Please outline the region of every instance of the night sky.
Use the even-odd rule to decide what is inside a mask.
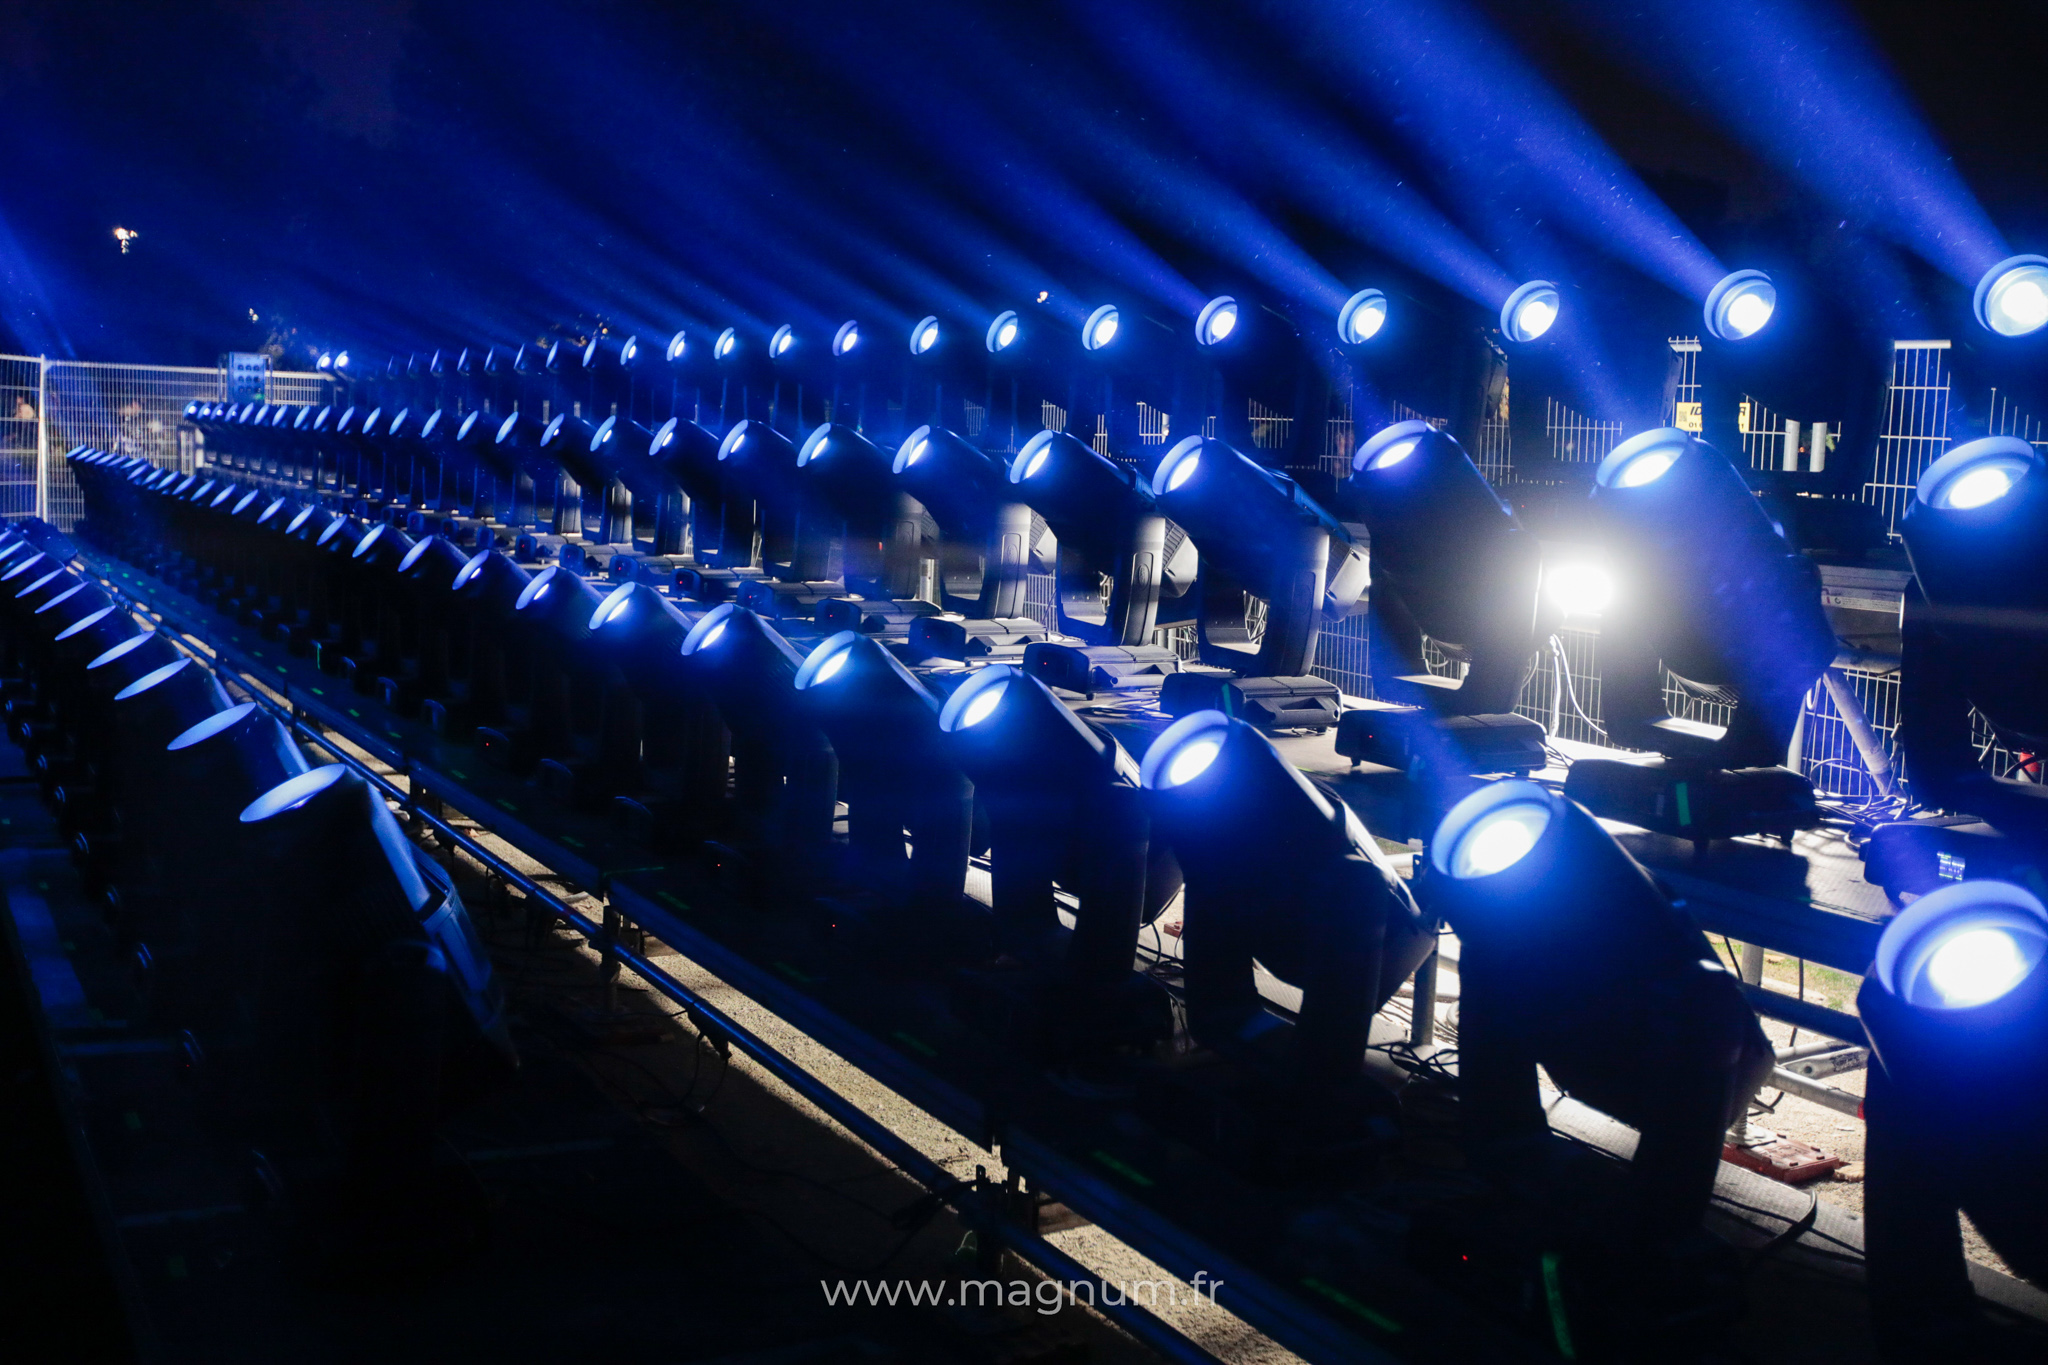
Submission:
[[[1621,267],[1552,222],[1520,236],[1473,196],[1407,134],[1402,101],[1458,101],[1487,76],[1481,45],[1440,44],[1403,76],[1399,100],[1360,102],[1297,25],[1265,22],[1310,0],[1192,7],[1102,0],[1021,4],[431,4],[402,0],[193,0],[181,5],[15,2],[0,13],[0,127],[7,130],[0,218],[0,347],[90,359],[210,364],[221,351],[279,343],[294,366],[322,347],[351,346],[366,354],[616,327],[661,334],[687,323],[810,321],[1003,306],[1040,288],[1062,301],[1126,291],[1169,310],[1247,271],[1289,271],[1305,300],[1401,256],[1299,190],[1298,157],[1260,157],[1246,109],[1312,112],[1301,148],[1342,159],[1361,149],[1515,274],[1535,266],[1606,279]],[[1761,241],[1797,254],[1829,232],[1886,235],[1883,223],[1829,201],[1658,61],[1625,0],[1488,1],[1461,22],[1520,53],[1708,248],[1725,260]],[[1887,3],[1848,10],[1880,78],[1892,81],[2013,251],[2048,248],[2048,87],[2033,74],[2040,6]],[[1777,64],[1737,47],[1715,55],[1725,82],[1807,80],[1817,128],[1836,112],[1838,85],[1866,68],[1821,46]],[[1700,0],[1707,12],[1807,18],[1832,6]],[[1229,74],[1227,90],[1178,75],[1199,60]],[[1226,193],[1243,213],[1207,212]],[[123,255],[114,228],[140,234]]]

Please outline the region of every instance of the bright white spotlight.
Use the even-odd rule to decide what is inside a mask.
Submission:
[[[588,628],[594,632],[620,616],[628,606],[635,585],[629,583],[612,591],[593,612]]]
[[[813,685],[828,681],[844,668],[851,651],[849,646],[833,654],[823,661],[810,680]]]
[[[665,351],[665,359],[671,363],[675,362],[681,359],[685,353],[686,347],[686,333],[679,330],[671,338],[667,344]]]
[[[1346,344],[1362,344],[1377,335],[1384,325],[1387,315],[1387,298],[1381,290],[1367,288],[1359,291],[1349,298],[1339,313],[1338,328],[1340,337]]]
[[[927,316],[913,328],[910,340],[910,350],[913,355],[922,355],[930,351],[939,341],[940,330],[938,319],[934,316]]]
[[[1767,325],[1774,313],[1777,296],[1775,286],[1764,272],[1743,269],[1724,277],[1708,294],[1704,308],[1706,326],[1711,334],[1724,340],[1737,341],[1753,336]]]
[[[1655,428],[1622,442],[1603,460],[1596,473],[1597,482],[1604,487],[1634,488],[1646,486],[1662,478],[1684,454],[1691,439],[1688,433],[1676,428]]]
[[[715,356],[721,359],[731,356],[737,348],[737,336],[736,329],[729,327],[721,332],[715,344],[714,349]]]
[[[1975,292],[1975,311],[1980,324],[2001,335],[2018,336],[2029,334],[2048,324],[2048,256],[2022,255],[2000,262],[1984,275]]]
[[[1015,342],[1019,334],[1020,326],[1018,315],[1013,311],[1006,310],[998,314],[991,323],[985,338],[986,348],[992,353],[1004,351]]]
[[[1170,787],[1183,785],[1199,776],[1213,764],[1222,746],[1221,734],[1212,734],[1192,739],[1183,745],[1167,763],[1163,785]]]
[[[1418,440],[1410,439],[1396,442],[1379,452],[1371,461],[1368,467],[1374,469],[1384,469],[1400,463],[1413,454],[1419,444]]]
[[[854,350],[860,339],[857,321],[846,321],[835,333],[832,347],[834,356],[844,356]]]
[[[639,350],[639,344],[636,337],[630,337],[621,345],[620,360],[621,365],[631,365],[637,357]]]
[[[1162,492],[1172,492],[1181,487],[1199,467],[1203,437],[1195,436],[1184,439],[1168,452],[1155,478],[1155,490]]]
[[[1550,330],[1561,310],[1561,298],[1556,284],[1536,279],[1516,288],[1503,305],[1500,318],[1500,330],[1510,340],[1523,344],[1538,339]]]
[[[982,689],[968,704],[956,728],[970,728],[986,719],[998,706],[1009,685],[1006,678]]]
[[[1592,618],[1602,615],[1616,596],[1613,579],[1606,569],[1598,565],[1582,561],[1560,564],[1546,569],[1543,576],[1545,592],[1566,618]]]
[[[1460,835],[1449,859],[1450,874],[1461,879],[1494,875],[1513,866],[1533,849],[1551,820],[1548,806],[1534,802],[1510,802],[1484,814]]]
[[[1209,301],[1200,312],[1196,321],[1196,336],[1199,343],[1206,347],[1216,345],[1228,338],[1234,330],[1238,320],[1239,305],[1231,296],[1220,296]]]
[[[1013,465],[1013,470],[1021,470],[1020,474],[1013,473],[1013,482],[1029,479],[1039,473],[1048,458],[1054,434],[1048,430],[1036,434],[1027,440],[1017,457],[1017,463]]]
[[[920,428],[919,432],[913,433],[903,452],[903,462],[905,466],[913,465],[929,450],[929,437],[923,434],[928,428]]]
[[[1950,1007],[1965,1007],[1984,1003],[2007,994],[2026,974],[2029,966],[2010,933],[2001,928],[1983,927],[1961,929],[1943,940],[1932,952],[1927,967],[1928,981]]]
[[[1090,314],[1083,328],[1083,339],[1085,348],[1092,351],[1101,349],[1111,343],[1117,334],[1120,322],[1120,313],[1114,305],[1103,305]]]
[[[771,337],[770,352],[772,356],[780,357],[788,352],[794,345],[794,337],[792,327],[786,324],[777,328]]]
[[[1917,498],[1939,509],[1968,510],[1984,507],[2001,500],[2040,460],[2029,443],[2015,436],[1994,436],[1963,443],[1928,467],[1916,487]]]
[[[349,354],[344,350],[335,356],[333,363],[334,370],[342,370],[348,368],[350,361]]]

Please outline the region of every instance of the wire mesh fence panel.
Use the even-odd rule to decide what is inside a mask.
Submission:
[[[1880,509],[1893,539],[1898,537],[1898,522],[1921,474],[1943,451],[1947,443],[1949,384],[1946,361],[1947,341],[1899,341],[1894,343],[1894,365],[1871,478],[1864,488],[1864,501]]]
[[[2026,412],[2017,405],[2008,393],[1992,389],[1986,434],[2017,436],[2033,445],[2037,450],[2048,454],[2048,427],[2041,419]]]
[[[1513,483],[1512,444],[1508,420],[1503,416],[1483,418],[1479,425],[1477,447],[1471,454],[1474,462],[1483,476],[1495,487],[1503,487]]]
[[[1367,699],[1374,697],[1369,675],[1369,616],[1362,613],[1334,622],[1325,622],[1318,636],[1311,674],[1335,685],[1346,695]]]
[[[270,371],[266,386],[266,400],[272,404],[319,405],[328,402],[333,383],[326,375],[315,372]]]
[[[1817,683],[1806,696],[1801,724],[1801,770],[1820,795],[1854,804],[1877,799],[1882,794],[1827,687]],[[1846,667],[1840,671],[1869,728],[1892,765],[1895,787],[1904,780],[1902,756],[1897,752],[1895,738],[1899,713],[1899,675]]]
[[[35,515],[38,509],[38,472],[41,450],[42,362],[36,357],[0,356],[0,518],[19,519]]]
[[[191,468],[193,446],[179,442],[183,409],[190,401],[219,399],[223,391],[221,371],[210,368],[118,365],[53,360],[47,368],[46,383],[50,448],[58,454],[47,473],[48,519],[66,529],[83,513],[83,505],[61,453],[81,444],[146,459],[161,466]]]
[[[1670,397],[1664,416],[1667,424],[1697,434],[1703,431],[1703,412],[1697,365],[1702,345],[1696,337],[1674,337],[1667,340],[1674,360]]]
[[[1539,722],[1551,736],[1589,744],[1608,743],[1602,724],[1597,631],[1564,628],[1549,638],[1538,651],[1535,666],[1524,684],[1514,712]]]

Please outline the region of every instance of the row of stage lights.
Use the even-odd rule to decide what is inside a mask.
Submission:
[[[1980,325],[2002,336],[2028,336],[2048,323],[2048,258],[2024,254],[2003,261],[1985,273],[1975,291],[1974,310]],[[1726,341],[1741,341],[1760,334],[1770,322],[1777,307],[1777,289],[1765,272],[1741,269],[1718,281],[1704,301],[1703,319],[1709,334]],[[1534,279],[1516,288],[1499,307],[1498,326],[1502,336],[1515,343],[1531,343],[1550,333],[1564,308],[1558,284]],[[1338,343],[1361,347],[1378,337],[1390,316],[1388,295],[1369,287],[1349,296],[1334,319]],[[1240,301],[1229,295],[1218,295],[1201,308],[1192,327],[1195,341],[1204,348],[1225,343],[1240,321]],[[1092,310],[1079,328],[1078,339],[1085,352],[1101,351],[1114,343],[1122,324],[1121,309],[1108,303]],[[1028,324],[1018,312],[1006,309],[992,319],[981,338],[987,354],[999,358],[1023,342]],[[945,326],[936,315],[919,319],[907,333],[907,350],[913,358],[931,354],[941,342]],[[859,322],[850,320],[837,328],[828,347],[834,357],[850,357],[865,341]],[[793,326],[776,327],[767,344],[770,358],[784,358],[800,344]],[[735,357],[743,343],[738,330],[728,326],[711,343],[715,360]],[[316,368],[344,374],[351,365],[348,351],[321,353]],[[679,364],[688,352],[688,334],[678,330],[665,345],[664,358]],[[640,342],[633,338],[620,358],[629,365],[636,360]]]
[[[431,562],[450,577],[436,592],[480,594],[487,578],[518,586],[491,630],[566,603],[576,649],[656,625],[672,655],[708,671],[721,654],[747,652],[748,682],[709,703],[737,725],[809,735],[780,758],[789,797],[831,809],[795,777],[808,753],[836,751],[855,812],[883,809],[894,833],[877,838],[858,812],[850,825],[878,859],[902,859],[902,830],[949,848],[965,827],[959,775],[986,793],[1090,790],[1092,814],[1124,783],[1146,794],[1150,819],[1184,855],[1191,915],[1237,904],[1274,908],[1324,893],[1344,857],[1371,859],[1371,840],[1244,719],[1206,708],[1181,716],[1130,766],[1025,667],[986,665],[942,697],[862,632],[833,630],[800,654],[764,618],[737,604],[675,603],[633,582],[604,595],[553,567],[530,576],[494,550],[459,559],[427,539],[407,547],[394,572]],[[1467,1033],[1482,1036],[1489,992],[1553,1073],[1600,1106],[1673,1140],[1670,1115],[1648,1111],[1599,1057],[1613,1042],[1613,1018],[1590,1014],[1597,991],[1623,979],[1719,1021],[1716,1095],[1740,1104],[1750,1091],[1754,1021],[1696,932],[1594,820],[1599,790],[1500,780],[1454,802],[1435,827],[1428,855],[1441,908],[1466,940]],[[2007,1150],[2034,1152],[2048,1136],[2037,1085],[2014,1100],[2014,1077],[2039,1069],[2048,1031],[2048,911],[2022,886],[1978,878],[1928,894],[1886,926],[1860,1007],[1885,1069],[1873,1075],[1872,1122],[1924,1153],[1953,1140],[1915,1120],[1932,1097],[1971,1120],[1953,1131]],[[1995,437],[1958,446],[1926,471],[1902,527],[1933,616],[1923,653],[1908,623],[1908,677],[1954,671],[1951,717],[1914,710],[1902,730],[1919,781],[1943,804],[1981,811],[2024,839],[2042,836],[2041,803],[2017,784],[1978,780],[1973,762],[1948,762],[1943,737],[1975,708],[2004,727],[2042,732],[2036,645],[2016,644],[1999,623],[2042,608],[2048,469],[2024,440]],[[1596,471],[1595,502],[1650,510],[1633,532],[1648,543],[1709,529],[1677,574],[1715,585],[1755,582],[1772,555],[1797,563],[1720,455],[1687,434],[1666,428],[1623,442]],[[1431,528],[1454,557],[1480,545],[1442,511],[1445,489],[1483,486],[1454,441],[1420,423],[1401,423],[1362,443],[1351,465],[1354,484],[1415,478],[1402,518],[1373,527],[1379,589],[1428,600],[1426,572],[1403,560],[1402,525]],[[1225,519],[1248,528],[1258,517],[1244,458],[1217,442],[1191,437],[1168,449],[1143,491],[1194,530],[1204,555],[1227,550],[1190,497],[1223,498]],[[183,501],[204,492],[216,507],[234,490],[91,452],[81,455],[81,485],[145,490]],[[1995,1197],[1960,1175],[1939,1185],[2027,1275],[2046,1270]],[[308,505],[287,526],[368,562],[401,538]],[[1050,431],[1028,440],[996,477],[1021,492],[1090,454]],[[1373,893],[1396,983],[1427,938],[1402,894]],[[1651,590],[1571,563],[1543,576],[1548,591],[1587,602]],[[1734,279],[1715,301],[1738,328],[1763,315],[1768,281]],[[899,477],[956,437],[923,426],[882,461]],[[2028,308],[2029,264],[2004,271],[1986,297],[2002,317]],[[1240,979],[1193,1012],[1217,1038],[1247,997]],[[1638,603],[1635,618],[1670,616],[1680,644],[1708,622],[1662,597]],[[1325,989],[1369,1014],[1392,987],[1321,978]],[[1921,1255],[1873,1226],[1872,1275]],[[828,424],[794,452],[796,467],[818,466],[843,438]],[[1315,977],[1317,966],[1280,943],[1258,952],[1272,971]],[[1231,299],[1213,302],[1202,324],[1217,342],[1240,326]],[[761,423],[740,422],[717,445],[721,461],[744,456]],[[1768,593],[1740,614],[1751,631],[1773,625],[1777,599]],[[290,503],[289,491],[259,515],[253,487],[233,507],[263,523]],[[1468,1058],[1467,1086],[1520,1086],[1520,1078],[1490,1077]],[[927,888],[958,884],[950,861],[924,873]],[[1815,674],[1786,663],[1795,703]],[[1611,961],[1595,946],[1619,942],[1644,955]],[[1129,960],[1120,930],[1096,961]],[[1796,574],[1785,601],[1818,597]],[[1343,1055],[1355,1040],[1341,1030],[1322,1044]],[[1757,751],[1784,752],[1783,735],[1768,734]],[[1662,947],[1639,941],[1656,924]],[[1530,953],[1552,964],[1531,975]]]

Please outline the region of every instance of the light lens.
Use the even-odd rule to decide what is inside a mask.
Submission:
[[[1340,312],[1338,323],[1340,338],[1348,344],[1361,344],[1372,339],[1383,328],[1387,315],[1387,299],[1381,291],[1374,289],[1364,289],[1353,295]]]
[[[939,325],[936,317],[926,317],[917,324],[912,333],[910,345],[912,354],[917,355],[925,354],[935,346],[939,338]]]
[[[858,324],[852,320],[841,325],[835,336],[833,346],[835,355],[843,356],[852,351],[859,342]]]
[[[1985,275],[1976,292],[1976,311],[1981,324],[2000,335],[2011,336],[2027,335],[2048,324],[2048,258],[2021,255],[2000,263]]]
[[[929,442],[927,438],[919,437],[914,439],[910,447],[905,454],[905,465],[915,464],[929,448]]]
[[[721,332],[715,346],[715,353],[720,359],[730,356],[736,348],[737,342],[736,329],[728,328]]]
[[[240,813],[241,823],[256,823],[301,806],[340,779],[348,771],[342,764],[332,764],[289,778],[255,799]]]
[[[1942,505],[1960,509],[1977,508],[2002,497],[2010,490],[2018,471],[2004,464],[1986,464],[1966,472],[1950,482],[1943,490]]]
[[[1223,736],[1214,733],[1189,740],[1180,747],[1166,765],[1162,785],[1169,787],[1181,786],[1201,775],[1214,763],[1222,748]]]
[[[1501,329],[1510,341],[1524,343],[1538,339],[1550,330],[1560,313],[1561,301],[1556,285],[1539,280],[1526,283],[1515,290],[1504,304],[1501,319]]]
[[[981,689],[969,702],[956,728],[964,729],[976,725],[992,714],[1000,703],[1009,685],[1008,679],[1003,679]]]
[[[1200,461],[1200,452],[1197,450],[1189,454],[1176,464],[1169,477],[1166,486],[1168,492],[1180,488],[1196,470]]]
[[[1550,822],[1550,811],[1546,805],[1531,801],[1503,805],[1483,815],[1461,834],[1451,856],[1450,869],[1452,876],[1462,879],[1494,875],[1518,863],[1533,849]]]
[[[828,681],[839,673],[844,668],[852,649],[848,647],[840,650],[823,661],[811,680],[813,685]]]
[[[684,355],[686,348],[686,334],[682,331],[678,331],[671,337],[665,349],[665,358],[672,363]]]
[[[2041,460],[2028,442],[2016,436],[1993,436],[1960,444],[1929,466],[1916,485],[1916,498],[1939,509],[1965,511],[1988,506],[2003,499]]]
[[[1975,1006],[2005,995],[2024,978],[2030,967],[2011,934],[2002,928],[1983,927],[1960,929],[1941,941],[1931,954],[1926,970],[1929,984],[1941,995],[1945,1004],[1953,1008]]]
[[[1686,453],[1692,441],[1690,434],[1678,428],[1664,427],[1642,432],[1616,446],[1602,461],[1596,473],[1596,482],[1603,487],[1634,488],[1644,487],[1662,478]]]
[[[1774,311],[1774,301],[1767,298],[1759,291],[1745,291],[1731,301],[1727,309],[1725,325],[1735,336],[1748,336],[1759,330],[1768,322]]]
[[[1409,439],[1395,442],[1377,454],[1367,466],[1371,469],[1384,469],[1400,463],[1413,454],[1419,444],[1418,440]]]
[[[777,356],[784,355],[792,348],[794,340],[791,326],[785,325],[776,330],[771,339],[771,354]]]
[[[1724,277],[1708,294],[1704,312],[1707,327],[1711,334],[1724,340],[1737,341],[1753,336],[1767,325],[1775,311],[1777,292],[1768,275],[1756,270],[1742,270]]]
[[[1090,350],[1098,350],[1108,345],[1116,336],[1120,322],[1120,313],[1113,305],[1105,305],[1092,312],[1084,327],[1083,338],[1085,347]]]
[[[998,329],[996,345],[998,349],[1007,348],[1016,338],[1018,331],[1018,323],[1012,319],[1003,323]]]
[[[722,620],[714,625],[698,643],[697,648],[701,650],[710,647],[720,639],[728,627],[728,621]]]
[[[1213,346],[1224,340],[1233,332],[1238,319],[1239,305],[1230,296],[1219,296],[1205,305],[1197,319],[1196,334],[1198,342],[1204,346]]]
[[[1677,458],[1677,452],[1666,450],[1654,450],[1639,455],[1622,468],[1615,481],[1621,487],[1638,487],[1654,481],[1666,473]]]
[[[590,623],[590,630],[596,631],[617,618],[623,613],[634,590],[634,585],[628,584],[612,591],[593,613]]]
[[[1614,585],[1611,575],[1599,565],[1581,562],[1561,564],[1547,570],[1544,575],[1545,588],[1554,605],[1567,617],[1591,618],[1600,616],[1614,600]]]

